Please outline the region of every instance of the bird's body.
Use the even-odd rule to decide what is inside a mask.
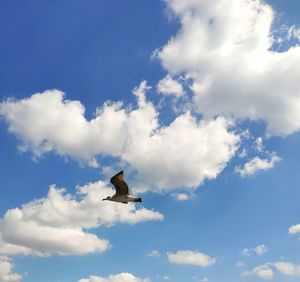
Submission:
[[[141,198],[136,198],[129,195],[118,195],[116,194],[112,196],[104,199],[102,200],[108,200],[112,201],[119,202],[127,204],[129,202],[140,202],[142,201]]]
[[[107,200],[116,202],[120,202],[126,204],[129,202],[142,202],[142,199],[140,198],[132,197],[129,193],[129,189],[127,184],[124,180],[124,177],[123,170],[115,175],[110,179],[110,183],[112,183],[116,190],[116,192],[113,196],[109,196],[102,200]]]

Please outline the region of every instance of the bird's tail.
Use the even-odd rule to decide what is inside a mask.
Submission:
[[[137,198],[133,201],[136,202],[142,202],[142,198]]]

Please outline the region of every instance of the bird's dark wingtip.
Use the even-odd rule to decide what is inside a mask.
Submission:
[[[117,178],[120,174],[123,175],[123,173],[124,175],[123,170],[119,172],[118,173],[111,177],[110,181],[112,184],[113,179]]]
[[[122,174],[124,174],[123,170],[119,172],[114,176],[116,176]]]

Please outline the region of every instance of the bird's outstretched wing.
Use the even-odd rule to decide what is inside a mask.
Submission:
[[[123,171],[122,171],[118,173],[111,178],[110,181],[114,186],[116,190],[116,194],[128,195],[129,193],[129,191],[128,186],[124,180],[124,178]]]

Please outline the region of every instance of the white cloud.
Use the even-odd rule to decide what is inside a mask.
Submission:
[[[240,135],[241,138],[245,140],[249,140],[254,139],[254,138],[249,129],[245,129]]]
[[[252,255],[253,254],[262,255],[268,251],[268,250],[265,245],[260,245],[254,248],[244,248],[241,252],[243,255],[248,256]]]
[[[258,276],[258,277],[266,280],[270,280],[273,279],[274,275],[274,274],[273,270],[269,267],[269,264],[265,264],[254,268],[253,270],[244,272],[241,275],[242,277],[254,275]]]
[[[178,81],[173,79],[170,75],[167,75],[167,76],[158,82],[157,88],[158,92],[164,95],[170,96],[173,95],[176,97],[179,97],[184,95],[183,87],[182,86]]]
[[[80,255],[88,253],[102,252],[110,248],[109,241],[99,238],[94,234],[88,232],[85,230],[103,225],[112,225],[119,222],[133,224],[144,221],[153,220],[163,220],[163,215],[157,212],[143,208],[136,208],[135,204],[122,205],[109,202],[103,202],[102,199],[114,193],[112,189],[107,187],[104,182],[98,181],[77,188],[77,195],[66,194],[65,190],[51,186],[48,195],[44,198],[32,201],[19,208],[8,210],[0,222],[0,254],[9,255],[14,255],[18,254],[43,256],[52,254],[69,255]]]
[[[185,201],[190,199],[191,197],[192,196],[186,193],[175,193],[174,195],[173,193],[174,198],[178,201]]]
[[[194,265],[198,266],[205,267],[212,265],[216,263],[216,259],[205,254],[200,252],[196,252],[189,250],[181,250],[174,253],[167,253],[167,257],[169,262],[177,264],[183,264]]]
[[[0,281],[3,282],[17,282],[22,280],[22,276],[18,274],[12,272],[12,269],[14,266],[10,259],[6,257],[0,256]]]
[[[258,246],[254,249],[256,254],[259,255],[261,255],[267,252],[269,250],[264,246],[266,245],[260,245]]]
[[[273,279],[274,275],[272,268],[276,269],[279,272],[284,275],[291,276],[300,276],[300,266],[289,262],[276,262],[274,263],[267,263],[254,268],[253,270],[249,271],[247,271],[241,274],[242,277],[253,275],[255,275],[261,278],[266,280],[270,280]]]
[[[22,150],[31,150],[36,157],[52,150],[60,155],[69,157],[96,167],[97,163],[95,157],[99,155],[108,155],[116,157],[128,164],[138,172],[139,179],[144,183],[148,190],[158,190],[169,189],[183,186],[194,189],[208,179],[214,179],[222,171],[237,149],[239,136],[229,131],[231,123],[223,118],[219,118],[200,122],[188,112],[180,115],[168,126],[159,125],[158,114],[152,103],[148,102],[144,94],[149,88],[144,80],[134,91],[139,106],[135,109],[123,108],[121,103],[105,103],[102,107],[97,109],[96,117],[88,121],[84,116],[84,106],[78,101],[69,101],[64,99],[64,95],[61,91],[53,90],[35,94],[26,99],[18,100],[8,100],[0,104],[0,115],[7,121],[9,130],[20,138]]]
[[[300,41],[300,28],[295,26],[294,24],[293,26],[291,26],[288,30],[288,35],[287,33],[288,40],[294,39],[298,39],[296,40]]]
[[[156,189],[162,190],[177,187],[195,188],[208,179],[214,179],[222,171],[237,149],[237,143],[239,139],[236,135],[228,132],[227,128],[229,125],[225,119],[219,118],[215,120],[198,122],[188,112],[178,117],[167,127],[161,128],[157,133],[146,139],[136,139],[130,144],[124,157],[131,165],[137,169],[141,178],[150,185],[154,184]]]
[[[241,251],[242,255],[249,256],[251,255],[251,249],[247,248],[245,248]]]
[[[259,137],[255,139],[254,144],[255,145],[254,149],[258,152],[262,152],[264,149],[264,147],[262,137]]]
[[[300,224],[295,224],[297,225],[292,225],[289,229],[289,231],[288,229],[289,234],[293,234],[300,233]]]
[[[292,133],[300,129],[300,98],[299,94],[300,84],[300,46],[295,46],[281,53],[272,50],[272,44],[276,41],[272,30],[275,14],[271,6],[260,0],[215,0],[211,1],[201,0],[166,0],[170,11],[180,20],[181,27],[177,34],[170,39],[167,44],[160,49],[155,51],[163,66],[172,75],[183,74],[193,82],[191,88],[194,94],[194,101],[198,110],[206,116],[225,115],[243,119],[262,120],[266,121],[269,134],[284,135]],[[298,29],[293,27],[292,35],[298,37]]]
[[[296,265],[288,262],[277,262],[273,264],[279,272],[280,272],[285,275],[292,276],[300,276],[300,265]]]
[[[153,257],[160,257],[161,254],[160,253],[158,250],[153,250],[146,256]]]
[[[77,282],[150,282],[150,279],[148,278],[143,279],[136,277],[133,275],[129,273],[121,273],[114,275],[110,275],[107,277],[106,278],[98,276],[90,276],[89,278],[85,279],[81,279]]]
[[[126,118],[126,114],[124,110],[120,109],[121,103],[106,104],[100,109],[98,109],[96,117],[90,121],[87,121],[84,116],[84,106],[78,101],[74,101],[64,100],[64,93],[58,90],[50,90],[42,93],[37,93],[28,98],[17,101],[12,100],[8,100],[0,104],[0,113],[7,121],[9,125],[9,131],[17,135],[22,141],[21,150],[30,150],[37,156],[50,151],[54,151],[60,155],[66,155],[80,161],[84,161],[94,163],[93,157],[97,154],[104,153],[114,155],[118,155],[124,142],[124,136],[122,127]]]
[[[235,167],[234,171],[240,174],[242,177],[254,175],[257,171],[262,170],[268,170],[274,167],[274,165],[280,161],[281,160],[275,153],[271,154],[269,161],[268,159],[262,159],[256,156],[244,165],[245,166],[241,168],[239,167]]]
[[[243,150],[237,155],[241,158],[243,158],[247,157],[248,154],[246,149],[244,147]]]

